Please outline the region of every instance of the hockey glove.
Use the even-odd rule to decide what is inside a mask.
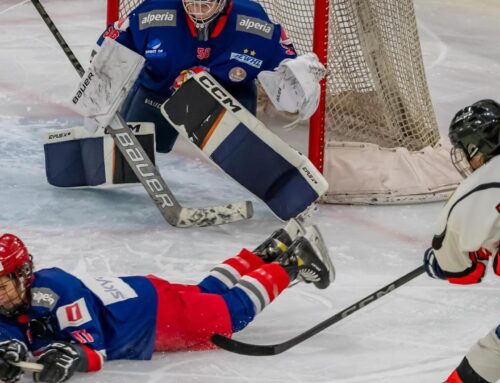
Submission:
[[[59,383],[70,379],[78,367],[80,358],[79,354],[75,347],[71,344],[63,342],[59,342],[50,344],[41,355],[37,362],[44,366],[41,372],[35,372],[33,375],[33,379],[37,381],[53,383]]]
[[[423,260],[426,273],[431,277],[437,279],[447,279],[436,258],[433,248],[431,247],[426,250],[424,254],[424,258]]]
[[[470,252],[468,254],[471,261],[471,266],[466,270],[458,274],[460,275],[452,276],[448,275],[448,282],[455,284],[471,284],[480,283],[486,272],[486,268],[491,254],[488,250],[481,248],[479,250]]]
[[[0,342],[0,379],[4,382],[15,382],[19,380],[23,373],[22,368],[10,364],[10,362],[26,361],[28,352],[26,345],[22,342],[15,339]]]

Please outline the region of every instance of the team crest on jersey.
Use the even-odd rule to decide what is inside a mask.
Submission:
[[[59,324],[61,330],[70,326],[76,327],[91,321],[92,318],[89,312],[84,298],[81,298],[76,301],[68,305],[62,306],[57,309],[56,314]]]
[[[148,58],[163,58],[167,56],[167,54],[162,47],[162,43],[160,39],[155,39],[149,42],[148,41],[147,47],[145,51],[145,57]]]
[[[230,60],[235,60],[253,67],[256,68],[260,68],[263,64],[263,60],[261,60],[255,57],[256,53],[254,50],[250,50],[246,49],[245,48],[244,53],[238,53],[232,52],[230,58]]]
[[[149,12],[141,13],[139,15],[139,29],[142,30],[153,27],[162,27],[166,26],[169,27],[173,27],[177,25],[177,10],[173,9],[161,9],[159,10],[153,10]]]
[[[208,59],[210,56],[211,52],[211,48],[207,47],[209,48],[198,47],[197,50],[197,59],[201,60]]]
[[[285,54],[287,55],[294,56],[297,54],[295,49],[284,28],[282,26],[281,29],[280,42],[281,46],[285,49]]]
[[[247,73],[243,68],[239,67],[235,67],[231,69],[228,75],[229,79],[234,82],[240,82],[244,80],[247,76]]]
[[[274,28],[273,24],[261,19],[243,15],[237,15],[237,23],[236,30],[241,31],[260,36],[269,40],[272,39]]]

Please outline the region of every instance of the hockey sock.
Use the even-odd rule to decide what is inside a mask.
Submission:
[[[228,259],[211,270],[209,276],[202,281],[199,285],[202,291],[208,293],[223,294],[236,285],[241,278],[245,275],[262,266],[264,263],[262,259],[247,249],[242,249],[238,255]]]
[[[279,265],[274,263],[264,265],[241,278],[234,288],[225,294],[223,296],[230,314],[233,332],[241,331],[244,328],[252,321],[256,314],[260,312],[280,294],[288,285],[290,280],[285,270]]]

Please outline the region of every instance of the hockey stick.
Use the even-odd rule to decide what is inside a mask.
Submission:
[[[66,55],[80,76],[84,76],[83,75],[85,71],[72,51],[64,39],[52,20],[39,0],[30,0],[51,32]]]
[[[228,351],[244,355],[257,356],[267,356],[280,354],[310,338],[332,325],[380,298],[424,273],[424,267],[423,265],[414,270],[350,306],[306,331],[293,338],[281,343],[270,345],[256,345],[237,341],[218,334],[212,335],[212,342],[219,347]]]
[[[17,362],[8,362],[12,365],[19,367],[25,371],[34,372],[41,372],[44,366],[42,364],[24,361],[21,361]]]
[[[203,208],[189,208],[181,206],[166,184],[163,178],[146,153],[137,139],[121,116],[117,113],[114,119],[116,126],[107,129],[122,154],[133,171],[157,206],[161,213],[168,223],[174,226],[182,228],[207,226],[223,224],[251,218],[254,212],[251,201],[236,202],[228,205]],[[39,0],[31,0],[31,1],[76,70],[81,78],[85,71],[62,36]],[[114,131],[115,127],[119,130]]]

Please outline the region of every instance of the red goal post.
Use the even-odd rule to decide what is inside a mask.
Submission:
[[[331,184],[322,201],[333,203],[367,203],[371,204],[402,203],[447,199],[462,179],[451,164],[447,139],[440,136],[427,86],[414,9],[412,0],[258,0],[273,21],[284,26],[300,55],[313,50],[328,69],[328,76],[322,83],[322,95],[319,108],[310,120],[309,141],[309,157]],[[127,15],[144,0],[108,0],[108,24]]]

